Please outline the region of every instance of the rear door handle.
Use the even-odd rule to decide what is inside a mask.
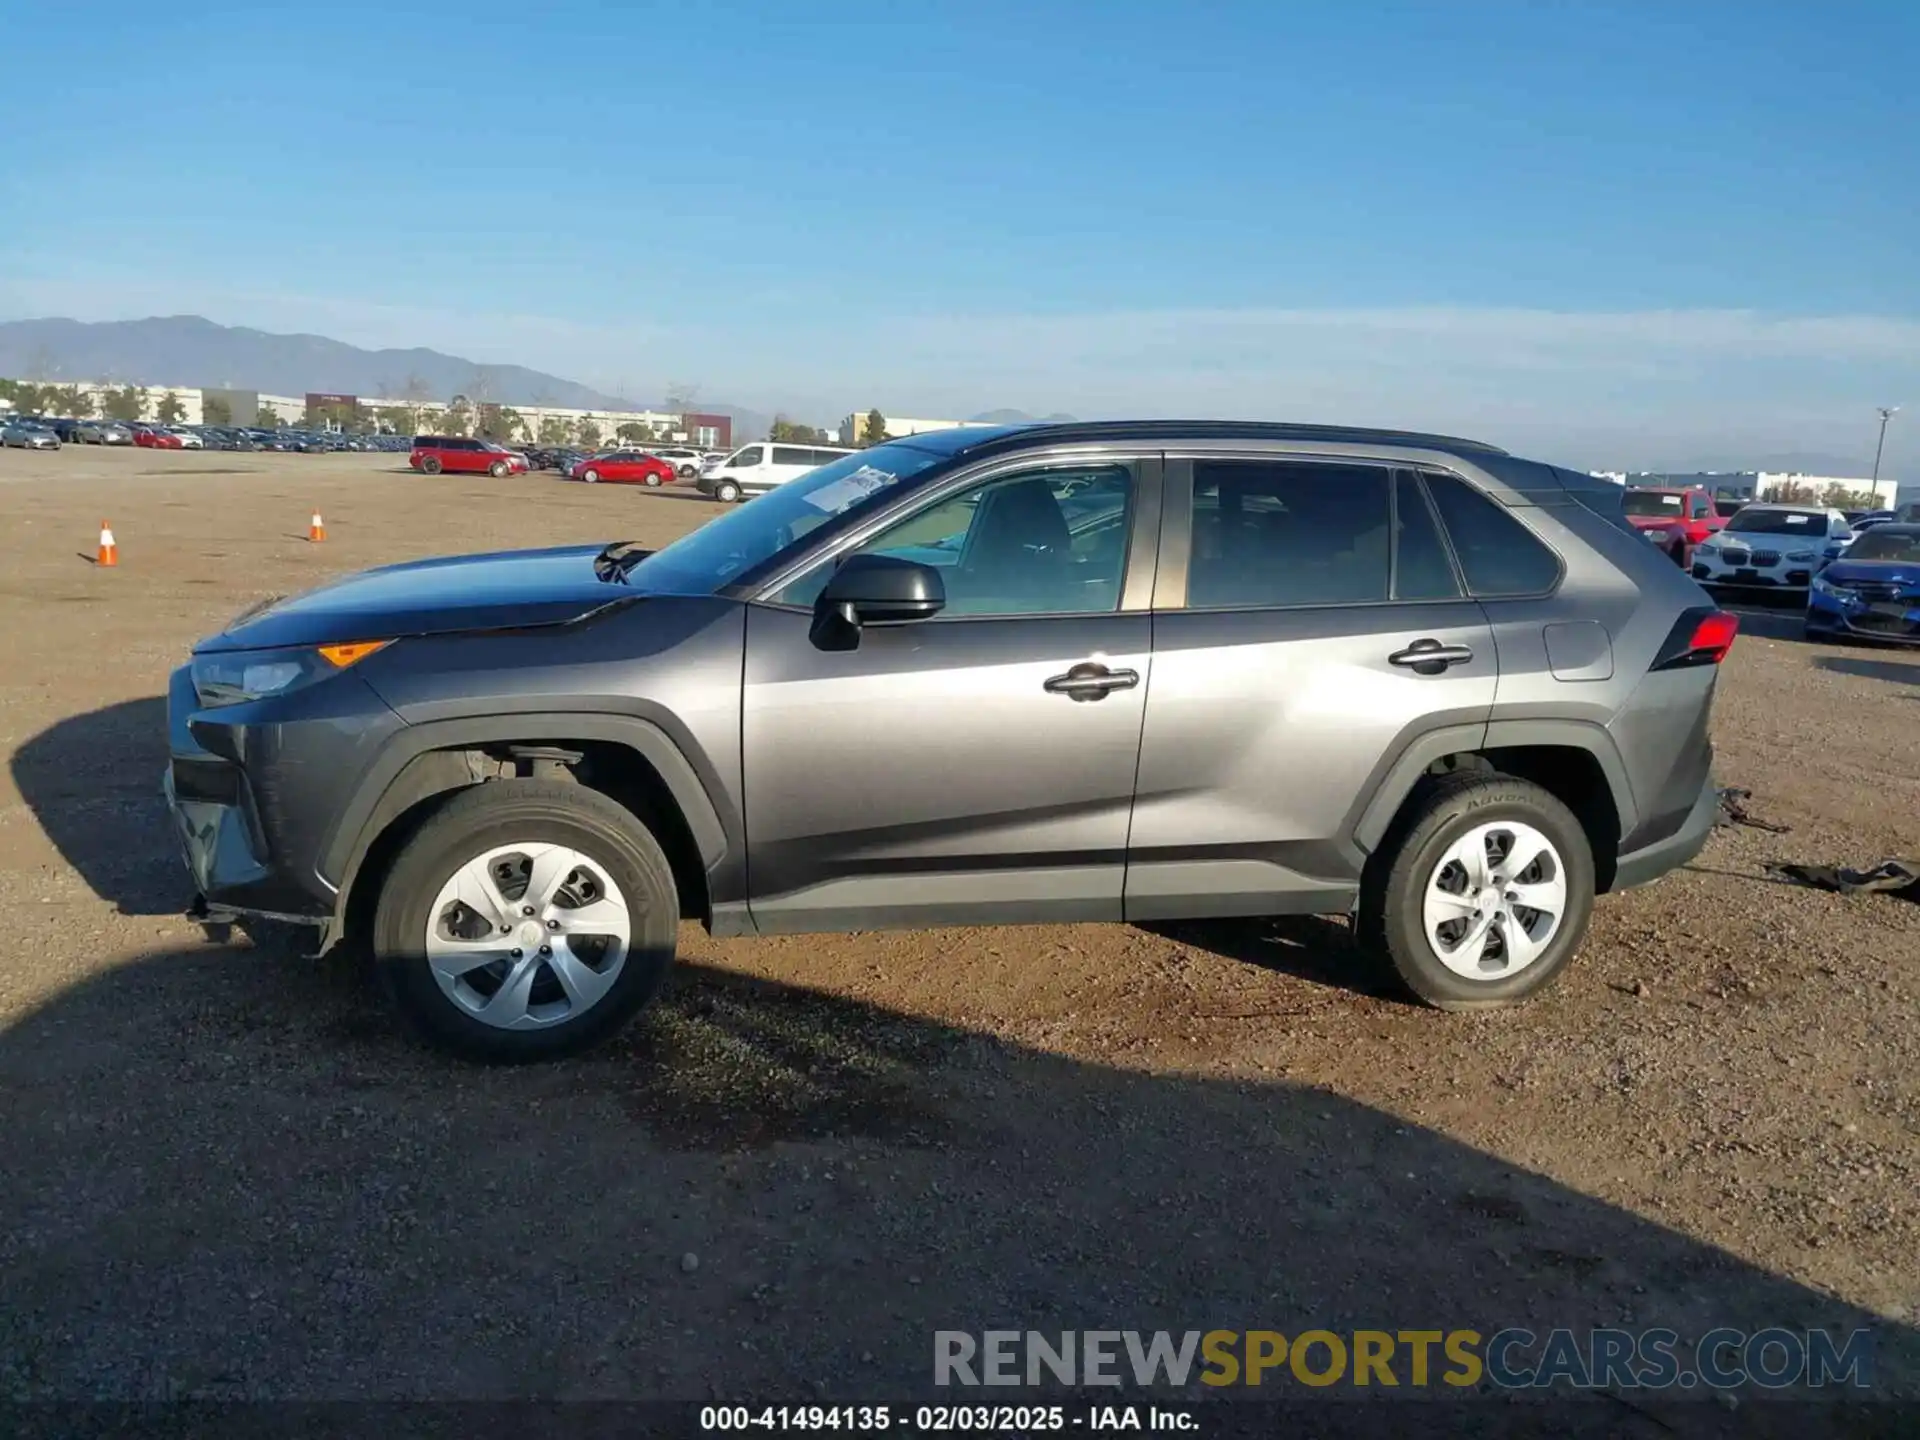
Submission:
[[[1139,681],[1138,673],[1130,669],[1111,669],[1096,662],[1084,662],[1073,666],[1064,674],[1052,677],[1044,682],[1044,689],[1050,693],[1067,695],[1077,702],[1099,700],[1111,691],[1135,687]]]
[[[1391,664],[1414,670],[1417,674],[1434,675],[1444,673],[1450,666],[1471,662],[1475,655],[1467,645],[1446,644],[1431,638],[1423,638],[1390,655],[1388,659]]]

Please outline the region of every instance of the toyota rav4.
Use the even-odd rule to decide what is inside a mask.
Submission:
[[[1407,433],[1256,424],[1139,422],[958,430],[885,443],[822,466],[653,553],[626,542],[396,564],[256,608],[201,645],[171,679],[168,793],[203,918],[274,915],[369,947],[403,1011],[433,1040],[482,1060],[548,1057],[603,1038],[647,1003],[670,963],[683,916],[725,935],[1030,922],[1346,913],[1419,998],[1451,1009],[1511,1004],[1551,982],[1580,946],[1595,895],[1656,879],[1699,851],[1718,813],[1708,719],[1736,622],[1622,518],[1618,486],[1473,442]]]

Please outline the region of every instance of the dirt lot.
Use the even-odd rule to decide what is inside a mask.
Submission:
[[[926,1387],[935,1329],[1462,1327],[1876,1325],[1879,1386],[1920,1397],[1920,908],[1894,899],[1838,899],[1769,880],[1767,860],[1861,863],[1920,851],[1920,655],[1806,646],[1788,615],[1754,616],[1722,679],[1717,724],[1721,776],[1792,833],[1722,830],[1689,872],[1602,904],[1583,958],[1551,995],[1518,1013],[1451,1017],[1406,1005],[1334,922],[1050,928],[716,942],[688,927],[678,977],[660,1008],[609,1051],[560,1068],[492,1073],[441,1062],[395,1032],[358,971],[275,944],[214,944],[178,913],[189,895],[158,798],[164,678],[190,645],[256,597],[371,564],[436,552],[628,537],[664,542],[714,513],[699,496],[555,481],[410,477],[393,458],[0,451],[0,907],[14,936],[0,978],[0,1397],[658,1397],[860,1401]],[[1603,1410],[1610,1433],[1654,1433],[1644,1399]],[[118,570],[87,563],[103,516],[122,548]],[[1733,1420],[1728,1406],[1692,1403],[1669,1426]],[[331,538],[303,540],[318,505]]]

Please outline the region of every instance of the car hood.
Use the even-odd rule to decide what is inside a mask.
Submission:
[[[1905,561],[1850,560],[1843,557],[1830,563],[1822,573],[1824,578],[1833,583],[1865,583],[1894,584],[1911,594],[1920,594],[1920,563]]]
[[[1684,525],[1684,518],[1677,515],[1626,515],[1625,517],[1636,529],[1678,527]]]
[[[196,645],[195,653],[322,644],[564,624],[606,607],[626,603],[646,592],[636,586],[598,578],[595,561],[605,546],[587,545],[427,559],[369,570],[298,595],[278,597],[237,617],[224,631]]]

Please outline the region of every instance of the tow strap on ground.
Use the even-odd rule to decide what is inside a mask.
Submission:
[[[1798,884],[1841,894],[1882,893],[1920,903],[1920,861],[1909,859],[1889,859],[1870,869],[1858,870],[1838,867],[1784,864],[1768,865],[1769,872]]]
[[[1719,791],[1720,813],[1717,823],[1723,826],[1743,826],[1777,834],[1789,833],[1791,826],[1763,820],[1753,816],[1746,807],[1746,801],[1751,799],[1751,791],[1737,788],[1724,788]]]

